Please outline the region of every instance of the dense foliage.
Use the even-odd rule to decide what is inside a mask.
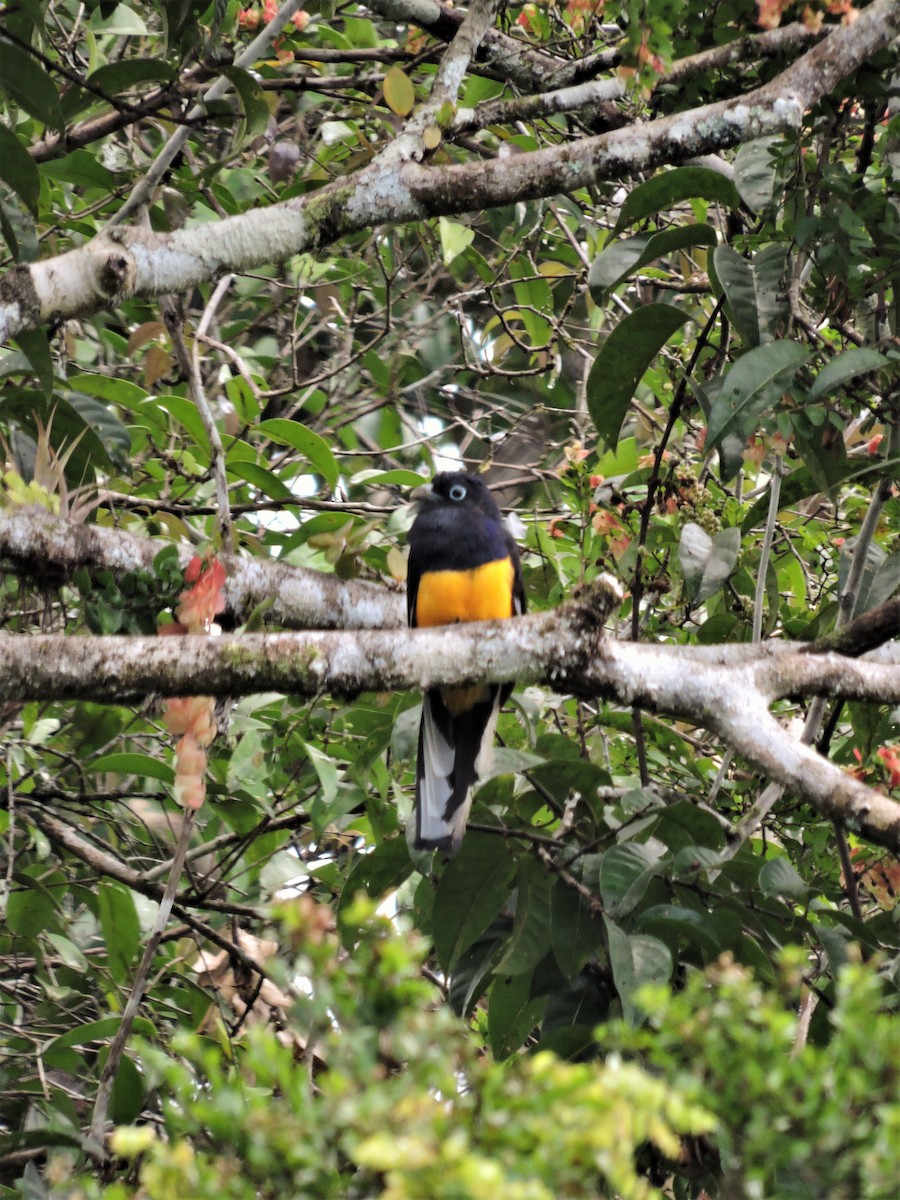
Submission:
[[[496,1197],[711,1195],[889,1199],[900,1169],[898,860],[768,783],[697,723],[528,687],[502,713],[494,774],[479,789],[463,849],[448,863],[406,849],[420,699],[414,693],[305,698],[265,692],[213,702],[1,702],[0,1195],[38,1197]],[[221,280],[212,254],[203,281],[180,298],[122,294],[76,318],[26,329],[0,353],[1,522],[26,519],[32,542],[0,545],[3,633],[138,634],[266,627],[268,604],[239,612],[225,605],[224,551],[394,587],[404,579],[405,488],[456,462],[483,471],[518,520],[529,607],[551,608],[606,570],[626,588],[616,636],[686,645],[815,640],[888,602],[900,586],[898,306],[900,119],[896,41],[847,76],[791,134],[751,139],[723,154],[501,206],[444,201],[417,222],[375,227]],[[380,159],[423,105],[460,14],[437,5],[309,3],[252,64],[229,64],[276,15],[273,5],[20,1],[0,6],[0,266],[11,270],[82,246],[113,221],[177,130],[185,142],[132,220],[154,232],[209,227],[245,213],[260,229],[274,203],[305,196]],[[485,54],[420,134],[434,164],[512,162],[765,86],[829,30],[852,29],[850,4],[570,0],[503,7],[494,23],[516,66]],[[888,704],[781,705],[834,763],[900,800],[900,717]],[[46,551],[52,517],[154,542],[142,565]],[[519,97],[601,81],[589,101],[553,109]],[[148,941],[146,991],[132,1029],[122,1019]],[[152,931],[171,874],[175,904],[157,945]],[[112,1052],[108,1128],[94,1106]],[[231,90],[193,108],[223,69]],[[186,577],[175,546],[196,550]]]

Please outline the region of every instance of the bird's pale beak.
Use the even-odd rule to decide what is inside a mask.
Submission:
[[[431,484],[423,484],[412,490],[409,494],[409,501],[419,503],[428,501],[434,499],[435,495]]]

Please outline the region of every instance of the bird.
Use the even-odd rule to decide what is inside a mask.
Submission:
[[[408,535],[407,614],[410,627],[431,627],[462,622],[510,618],[525,612],[526,602],[518,549],[500,511],[482,478],[462,472],[442,472],[411,494],[419,509]],[[430,689],[424,695],[418,742],[414,819],[406,832],[412,848],[455,854],[463,840],[474,784],[490,768],[495,730],[500,709],[512,691],[512,684],[477,684],[473,686]]]

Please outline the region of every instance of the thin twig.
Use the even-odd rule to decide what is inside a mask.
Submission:
[[[184,146],[190,133],[192,121],[203,114],[207,104],[224,96],[233,87],[227,76],[221,75],[204,94],[200,101],[189,110],[185,119],[185,124],[175,131],[157,155],[150,168],[139,182],[123,205],[107,224],[107,230],[122,223],[148,202],[154,190]],[[262,57],[283,28],[300,6],[301,0],[285,0],[271,21],[263,27],[257,36],[234,60],[234,65],[240,68],[250,67]]]
[[[217,424],[205,394],[200,368],[199,340],[204,337],[219,305],[232,282],[233,276],[228,274],[219,281],[203,312],[193,343],[190,359],[190,383],[193,399],[210,444],[212,458],[211,463],[215,481],[218,509],[218,519],[222,548],[225,553],[233,554],[233,530],[228,493],[228,482],[224,451]]]
[[[185,811],[182,827],[165,890],[146,944],[119,1027],[112,1042],[101,1074],[90,1127],[90,1137],[96,1144],[101,1159],[105,1159],[104,1132],[112,1088],[122,1057],[149,980],[155,954],[171,913],[193,827],[194,811],[189,809]]]

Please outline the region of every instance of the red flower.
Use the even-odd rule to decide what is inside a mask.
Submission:
[[[216,559],[206,562],[195,555],[185,571],[185,581],[195,585],[182,593],[176,613],[179,622],[193,633],[208,631],[216,615],[225,609],[223,590],[226,577],[224,568]]]
[[[889,785],[891,789],[900,787],[900,745],[882,747],[877,751],[877,755],[882,761],[889,774]]]

